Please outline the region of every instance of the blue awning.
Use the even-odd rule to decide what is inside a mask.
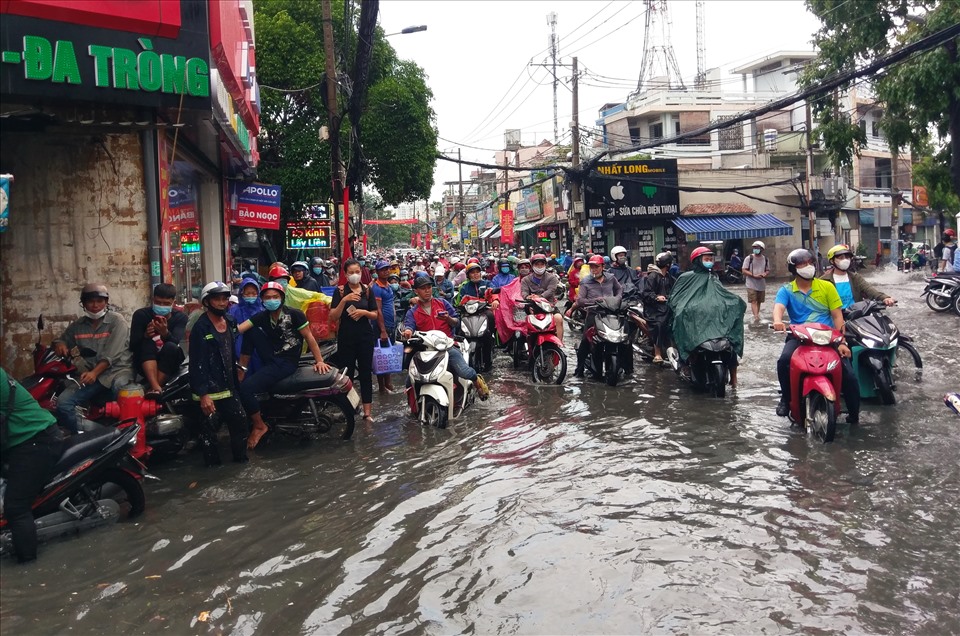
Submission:
[[[711,240],[722,240],[756,238],[760,237],[793,235],[793,227],[770,214],[752,214],[750,215],[709,215],[681,217],[674,219],[673,223],[682,232],[688,236],[688,240],[704,241]]]

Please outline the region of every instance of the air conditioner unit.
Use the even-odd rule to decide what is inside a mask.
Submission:
[[[776,152],[777,148],[778,129],[763,129],[763,146],[766,152]]]

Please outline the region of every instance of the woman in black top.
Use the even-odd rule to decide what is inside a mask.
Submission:
[[[371,322],[379,317],[376,301],[371,289],[361,283],[361,266],[356,259],[350,258],[343,263],[348,284],[336,287],[331,304],[331,320],[339,321],[338,336],[338,358],[346,368],[348,375],[353,376],[354,370],[358,371],[364,419],[371,420],[372,400],[372,362],[375,337]]]

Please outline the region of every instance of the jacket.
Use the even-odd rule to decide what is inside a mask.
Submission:
[[[524,277],[521,282],[521,297],[526,298],[532,295],[538,295],[553,303],[557,303],[556,293],[559,282],[558,276],[554,272],[546,271],[538,282],[535,278],[535,274],[532,273]]]
[[[404,319],[404,327],[413,331],[423,331],[438,330],[452,337],[453,333],[449,324],[444,320],[436,318],[439,311],[446,311],[449,316],[455,318],[459,315],[450,303],[443,299],[431,298],[431,313],[428,314],[422,310],[422,303],[407,312]]]
[[[852,294],[853,292],[854,302],[859,302],[866,298],[881,301],[890,297],[872,285],[859,273],[848,271],[847,273],[849,278]],[[823,280],[829,281],[835,285],[834,274],[835,270],[831,269],[820,277]]]
[[[579,289],[575,305],[581,307],[589,306],[602,298],[608,297],[620,299],[622,298],[623,287],[615,277],[604,275],[602,282],[597,280],[592,276],[588,276],[580,282]]]
[[[98,378],[98,383],[107,388],[111,388],[118,379],[121,384],[132,380],[132,356],[129,346],[129,329],[125,320],[119,313],[108,311],[94,328],[94,321],[85,316],[71,323],[58,341],[63,342],[71,349],[78,347],[92,350],[94,354],[84,357],[77,367],[81,371],[90,371],[102,360],[109,362],[109,366]]]
[[[193,326],[190,335],[189,381],[195,400],[207,394],[214,400],[230,397],[235,387],[239,384],[236,374],[234,350],[237,333],[237,324],[230,316],[226,317],[229,349],[226,357],[218,345],[215,336],[216,330],[205,311]]]
[[[655,264],[650,264],[641,294],[645,317],[649,320],[660,321],[665,320],[669,314],[669,307],[667,302],[660,302],[656,300],[656,296],[664,296],[669,299],[675,280],[668,272],[665,276]]]
[[[477,284],[468,280],[462,283],[458,288],[455,300],[455,304],[458,306],[462,305],[464,298],[470,297],[482,299],[487,302],[491,302],[494,297],[490,284],[486,281],[481,279]]]

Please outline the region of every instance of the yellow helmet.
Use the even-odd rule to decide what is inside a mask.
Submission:
[[[827,255],[827,260],[833,260],[837,256],[844,254],[852,256],[852,252],[848,246],[844,244],[837,244],[828,250]]]

